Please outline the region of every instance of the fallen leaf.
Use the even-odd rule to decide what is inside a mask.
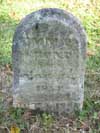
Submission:
[[[95,52],[90,50],[87,50],[87,56],[94,56],[95,54]]]
[[[23,115],[23,119],[25,120],[29,120],[32,116],[31,117],[32,113],[30,111],[26,111]]]
[[[20,133],[20,128],[19,128],[16,126],[12,126],[11,128],[11,132],[9,133]]]

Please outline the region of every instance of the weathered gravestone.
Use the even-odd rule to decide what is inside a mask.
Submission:
[[[25,17],[18,26],[15,33],[13,43],[13,55],[14,77],[14,107],[19,103],[23,103],[29,107],[29,108],[39,109],[53,112],[66,113],[72,112],[76,109],[81,109],[83,101],[84,93],[84,71],[86,51],[86,37],[85,32],[79,20],[69,13],[60,9],[48,9],[43,9],[32,13]]]

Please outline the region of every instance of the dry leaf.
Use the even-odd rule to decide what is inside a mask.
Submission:
[[[24,111],[23,118],[25,120],[29,120],[32,116],[30,115],[32,115],[31,111],[26,111],[25,113]]]
[[[20,133],[20,128],[19,128],[16,126],[12,126],[11,128],[11,132],[9,133]]]
[[[95,52],[90,50],[87,50],[87,56],[94,56],[95,54]]]

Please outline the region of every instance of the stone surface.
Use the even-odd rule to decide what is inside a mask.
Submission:
[[[81,109],[82,107],[84,96],[84,75],[85,69],[86,47],[86,37],[84,29],[81,24],[79,20],[71,14],[63,10],[59,9],[48,9],[43,9],[32,13],[26,16],[20,23],[17,28],[14,36],[12,54],[13,52],[13,60],[14,80],[13,85],[14,107],[21,103],[24,104],[30,108],[36,109],[39,108],[46,111],[62,113],[69,113],[74,112],[75,109]]]

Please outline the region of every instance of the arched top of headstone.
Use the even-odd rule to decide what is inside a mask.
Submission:
[[[28,15],[24,18],[22,20],[18,26],[15,33],[14,38],[13,45],[17,45],[16,40],[22,39],[26,37],[25,35],[29,33],[27,32],[33,31],[32,34],[33,37],[35,37],[44,32],[46,34],[48,34],[48,32],[54,32],[56,36],[56,32],[58,35],[58,32],[62,34],[62,36],[67,36],[65,33],[67,29],[67,32],[70,36],[70,38],[73,38],[73,35],[80,41],[79,46],[83,55],[83,59],[85,56],[85,51],[84,47],[85,47],[87,41],[86,36],[86,34],[83,27],[81,23],[75,16],[68,12],[64,10],[56,8],[45,8],[40,10],[39,10]],[[71,33],[72,30],[74,33],[75,34]],[[30,34],[29,36],[31,36]],[[60,26],[61,25],[63,26]]]

